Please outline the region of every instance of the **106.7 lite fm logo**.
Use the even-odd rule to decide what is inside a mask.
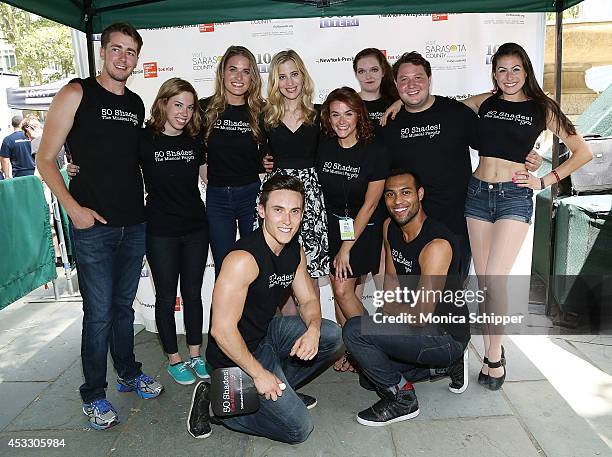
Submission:
[[[264,52],[262,53],[256,53],[254,54],[259,71],[261,74],[265,74],[269,73],[270,64],[272,59],[272,52]]]
[[[498,44],[488,44],[487,46],[486,55],[485,60],[486,58],[486,63],[487,65],[491,65],[493,56],[498,49],[500,45]]]

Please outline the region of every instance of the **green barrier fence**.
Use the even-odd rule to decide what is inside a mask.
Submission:
[[[0,181],[0,309],[24,296],[38,287],[56,278],[55,257],[51,233],[48,205],[45,200],[43,186],[40,180],[35,175]]]

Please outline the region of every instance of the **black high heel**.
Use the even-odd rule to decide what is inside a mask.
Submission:
[[[480,385],[487,386],[489,382],[489,375],[485,374],[481,371],[480,370],[478,377],[478,382]],[[483,359],[483,364],[488,365],[489,361],[486,355]]]
[[[478,383],[481,385],[488,387],[489,383],[489,375],[485,374],[481,371],[480,370],[478,377]],[[503,345],[501,347],[502,351],[501,356],[501,360],[504,366],[505,366],[506,361],[505,357],[505,353]],[[483,359],[483,364],[489,365],[489,359],[485,356]],[[495,368],[497,367],[492,367]]]
[[[488,389],[493,391],[498,390],[501,388],[505,380],[506,374],[505,364],[506,364],[505,358],[501,358],[498,362],[488,362],[489,369],[503,367],[505,371],[501,377],[495,377],[488,375],[489,382],[488,385]]]

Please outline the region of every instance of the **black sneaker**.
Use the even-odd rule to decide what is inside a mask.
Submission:
[[[468,374],[469,362],[468,349],[466,348],[463,355],[448,368],[448,375],[451,379],[448,389],[453,393],[459,394],[464,392],[468,386]]]
[[[307,409],[313,409],[317,404],[317,399],[309,395],[304,394],[299,392],[296,392],[297,396],[302,400]]]
[[[360,424],[368,426],[382,426],[393,423],[411,419],[419,415],[418,401],[414,389],[403,389],[398,391],[396,395],[390,398],[384,398],[380,400],[372,406],[362,411],[357,414],[357,420]]]
[[[393,394],[389,390],[385,389],[380,389],[366,377],[363,373],[359,372],[359,382],[360,386],[366,390],[376,392],[379,398],[383,399],[384,398],[393,398]]]
[[[198,439],[206,438],[211,435],[210,418],[209,407],[210,403],[209,396],[209,392],[210,384],[201,380],[196,386],[193,392],[191,404],[187,421],[187,426],[189,434]]]

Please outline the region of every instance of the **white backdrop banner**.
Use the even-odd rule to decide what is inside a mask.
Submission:
[[[316,85],[315,102],[322,103],[331,90],[346,85],[359,89],[352,70],[352,57],[365,47],[376,47],[383,51],[392,65],[403,52],[416,50],[431,62],[433,73],[433,93],[461,99],[492,89],[490,59],[500,44],[511,41],[521,44],[528,52],[541,83],[543,71],[545,16],[540,13],[501,13],[497,14],[467,14],[383,15],[248,21],[250,22],[219,23],[141,30],[144,43],[137,68],[127,85],[142,97],[148,110],[162,82],[171,77],[181,77],[193,83],[200,97],[212,95],[216,65],[229,45],[243,45],[250,49],[256,57],[265,86],[270,61],[275,52],[289,48],[296,50],[303,59]],[[154,296],[149,275],[145,272],[138,291],[139,302],[135,306],[137,322],[144,323],[149,330],[155,331],[154,314]],[[205,309],[204,331],[208,330],[208,313],[214,276],[210,255],[202,292]],[[324,317],[334,319],[333,302],[328,285],[322,288],[321,297]],[[182,308],[179,297],[176,308],[177,332],[183,332]],[[370,280],[365,289],[365,300],[370,301],[373,286]],[[512,273],[530,274],[529,270]]]

